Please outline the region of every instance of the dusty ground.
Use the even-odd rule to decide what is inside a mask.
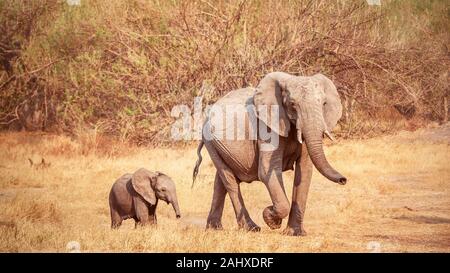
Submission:
[[[248,233],[237,229],[231,204],[227,198],[223,222],[225,231],[205,231],[204,227],[211,199],[214,169],[206,153],[195,189],[190,189],[192,169],[196,159],[194,147],[174,150],[136,148],[103,142],[94,136],[77,143],[64,137],[37,134],[0,133],[0,252],[66,252],[68,241],[78,241],[82,251],[135,252],[257,252],[450,252],[450,125],[413,132],[402,132],[397,135],[358,141],[345,141],[326,147],[328,158],[337,169],[349,178],[347,186],[340,186],[328,181],[315,171],[309,199],[305,226],[308,232],[307,237],[290,237],[281,235],[281,230],[270,230],[263,222],[261,212],[271,202],[264,186],[257,182],[242,185],[244,198],[252,218],[262,227],[261,233]],[[135,230],[131,219],[119,231],[111,231],[109,225],[108,192],[115,179],[124,173],[133,171],[140,167],[163,171],[172,176],[177,183],[179,199],[183,217],[177,221],[170,206],[163,204],[158,207],[158,227]],[[293,173],[286,172],[284,177],[290,197]],[[46,164],[38,164],[44,157]],[[31,167],[28,158],[35,163]]]

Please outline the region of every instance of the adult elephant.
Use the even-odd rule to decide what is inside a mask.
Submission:
[[[330,79],[320,73],[309,77],[296,76],[281,72],[268,73],[255,88],[245,88],[232,91],[215,103],[211,109],[222,109],[226,115],[220,118],[213,118],[209,115],[203,127],[203,136],[197,151],[199,157],[194,169],[193,180],[194,182],[201,160],[201,148],[205,145],[216,169],[213,198],[207,222],[207,228],[222,229],[221,221],[226,193],[229,194],[235,212],[238,225],[242,228],[253,231],[259,231],[260,227],[253,222],[244,204],[239,185],[240,182],[262,181],[266,186],[273,204],[263,210],[263,219],[271,229],[281,228],[282,219],[289,215],[288,223],[284,233],[290,235],[307,235],[303,226],[306,201],[312,174],[312,164],[323,175],[331,181],[344,185],[347,179],[329,165],[323,150],[323,137],[327,136],[332,139],[330,132],[342,115],[342,106],[335,86]],[[238,131],[237,122],[230,122],[229,116],[237,112],[238,117],[244,117],[247,122],[244,127],[245,137],[241,138],[227,136],[223,137],[223,133],[232,127]],[[295,169],[295,174],[291,207],[286,194],[282,179],[282,171]],[[273,137],[267,138],[262,132],[278,137],[278,143],[273,144]],[[255,132],[258,127],[256,137],[251,137]],[[235,121],[236,117],[230,119]]]

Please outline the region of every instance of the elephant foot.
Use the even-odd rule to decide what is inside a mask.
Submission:
[[[284,235],[293,236],[306,236],[307,234],[307,233],[304,228],[297,228],[289,227],[289,226],[285,228],[283,232]]]
[[[121,223],[112,223],[111,225],[111,229],[118,229],[121,225]]]
[[[206,229],[221,230],[223,230],[223,227],[221,222],[219,221],[208,221],[206,227]]]
[[[262,229],[259,226],[250,219],[248,220],[243,220],[239,222],[239,227],[247,231],[256,232],[258,232]]]
[[[282,218],[277,217],[274,212],[273,210],[273,206],[268,206],[270,207],[266,207],[263,212],[263,218],[266,224],[272,229],[279,229],[281,226],[282,222]]]

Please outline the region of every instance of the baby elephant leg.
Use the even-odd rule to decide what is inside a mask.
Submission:
[[[118,212],[114,209],[112,208],[110,209],[111,215],[111,227],[112,229],[116,229],[120,227],[122,222],[122,218]]]
[[[135,208],[135,212],[137,221],[136,222],[136,226],[140,225],[143,226],[144,226],[150,223],[149,216],[149,209],[144,201],[139,199],[136,199],[134,202]]]
[[[150,205],[148,209],[149,209],[149,224],[153,224],[155,225],[157,224],[156,209],[156,205]]]

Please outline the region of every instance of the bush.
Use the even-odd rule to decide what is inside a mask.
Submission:
[[[1,37],[0,60],[2,67],[0,78],[0,118],[3,128],[17,128],[48,130],[71,133],[79,132],[87,128],[95,128],[103,133],[139,144],[146,143],[156,144],[167,141],[173,120],[170,116],[171,107],[180,103],[192,105],[193,99],[203,85],[209,84],[215,87],[203,100],[210,104],[231,89],[255,85],[266,73],[277,70],[299,75],[309,75],[320,72],[332,78],[338,88],[344,103],[344,114],[338,135],[346,137],[372,135],[404,127],[406,119],[441,120],[449,106],[442,103],[448,94],[449,40],[449,8],[445,1],[382,1],[382,6],[370,6],[364,1],[213,1],[108,1],[104,0],[82,1],[80,6],[70,6],[64,1],[48,0],[30,1],[0,0],[0,30],[7,35]]]

